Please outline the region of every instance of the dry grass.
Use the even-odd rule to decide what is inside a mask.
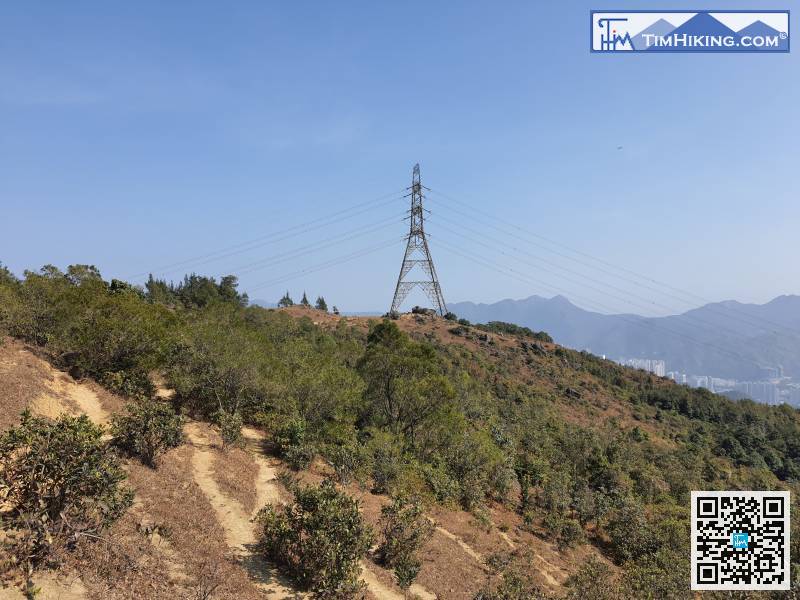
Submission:
[[[238,448],[231,448],[223,450],[218,450],[213,465],[213,475],[223,493],[227,496],[239,502],[247,513],[252,513],[256,508],[257,494],[255,484],[258,468],[252,454],[246,450]]]
[[[5,431],[19,422],[19,415],[26,408],[39,396],[47,391],[47,382],[52,380],[52,368],[26,349],[25,345],[10,338],[0,339],[0,397],[2,401],[2,406],[0,410],[0,431]]]

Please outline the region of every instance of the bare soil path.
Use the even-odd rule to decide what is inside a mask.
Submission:
[[[251,520],[253,515],[247,514],[238,502],[223,494],[213,476],[213,468],[214,454],[209,437],[200,423],[193,422],[187,424],[185,429],[188,441],[193,447],[192,464],[195,481],[204,493],[214,509],[218,521],[223,527],[227,544],[236,553],[237,558],[250,574],[259,589],[271,598],[297,598],[301,596],[289,583],[281,578],[276,570],[262,558],[256,547],[257,541],[256,529]],[[275,476],[269,477],[269,473],[259,474],[259,484],[268,483],[267,487],[274,487],[274,483],[269,483]]]

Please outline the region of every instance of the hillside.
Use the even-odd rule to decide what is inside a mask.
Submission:
[[[383,508],[399,498],[415,497],[435,527],[418,552],[419,569],[410,592],[424,598],[588,598],[688,597],[688,495],[692,489],[793,489],[795,508],[800,467],[800,415],[796,410],[733,402],[519,333],[495,333],[426,315],[403,315],[395,321],[337,316],[301,306],[275,310],[244,306],[232,283],[198,278],[176,288],[155,282],[142,291],[118,281],[106,282],[88,266],[71,266],[65,274],[50,266],[19,281],[8,273],[0,282],[0,325],[8,334],[0,348],[0,428],[14,432],[24,409],[52,418],[63,412],[88,415],[97,425],[138,407],[156,405],[184,416],[183,437],[150,468],[133,454],[119,454],[126,485],[134,492],[130,507],[94,537],[83,537],[35,565],[33,581],[54,598],[233,598],[292,597],[301,586],[258,544],[260,533],[252,518],[263,505],[293,502],[299,484],[313,486],[330,477],[341,492],[358,501],[360,519],[380,533]],[[357,556],[369,598],[403,598],[396,575],[373,549]],[[225,442],[233,417],[243,419],[241,448]],[[4,578],[9,585],[20,581],[20,573],[10,568]],[[793,560],[797,564],[800,535],[794,535]]]
[[[781,296],[763,305],[747,304],[731,301],[708,304],[681,314],[662,317],[643,317],[632,314],[608,315],[580,309],[562,295],[548,299],[536,296],[520,300],[507,299],[491,304],[464,302],[452,304],[448,307],[459,316],[474,322],[505,321],[549,332],[558,343],[577,349],[590,349],[594,353],[615,359],[636,357],[664,359],[668,369],[685,373],[743,380],[763,378],[761,367],[783,367],[787,375],[800,377],[800,296]]]

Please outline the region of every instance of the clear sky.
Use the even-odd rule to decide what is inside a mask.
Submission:
[[[149,270],[177,279],[183,272],[162,267],[202,256],[184,268],[208,274],[240,273],[242,288],[253,297],[276,301],[283,292],[321,294],[345,310],[387,309],[402,258],[407,199],[385,198],[330,219],[318,220],[409,186],[413,163],[421,163],[423,184],[506,221],[503,225],[433,192],[428,196],[430,242],[446,300],[491,301],[560,292],[589,309],[661,314],[692,306],[637,283],[611,278],[589,255],[643,274],[706,299],[763,302],[781,294],[800,293],[798,126],[800,99],[799,39],[792,54],[741,55],[729,54],[596,55],[588,52],[589,9],[607,6],[580,2],[342,2],[49,2],[6,2],[0,5],[0,260],[17,273],[46,264],[95,263],[106,276],[141,280]],[[664,2],[619,2],[613,8],[663,8]],[[529,236],[523,229],[584,253],[580,255]],[[724,8],[758,9],[761,3],[728,1]],[[670,2],[670,8],[703,8],[703,3]],[[466,258],[479,253],[493,268]],[[349,255],[349,262],[314,270]]]

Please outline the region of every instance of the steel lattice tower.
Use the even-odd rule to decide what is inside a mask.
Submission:
[[[423,188],[421,184],[419,164],[415,164],[413,170],[411,191],[410,232],[407,237],[407,244],[391,307],[390,312],[397,312],[400,306],[412,289],[417,286],[421,287],[433,304],[438,313],[443,316],[447,310],[433,263],[424,230]],[[413,270],[415,266],[419,266],[426,278],[421,280],[405,280],[406,276]]]

